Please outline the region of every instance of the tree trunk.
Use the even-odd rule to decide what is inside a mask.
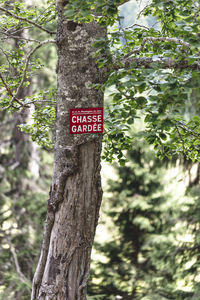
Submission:
[[[78,108],[103,107],[103,94],[100,90],[88,88],[91,83],[102,83],[105,79],[105,70],[99,70],[93,56],[95,51],[92,45],[97,37],[106,37],[106,31],[96,23],[86,24],[78,24],[64,19],[62,9],[58,7],[59,16],[57,37],[58,55],[58,87],[56,137],[54,167],[52,183],[48,205],[41,255],[33,281],[32,299],[49,300],[86,300],[86,288],[89,274],[91,250],[97,223],[102,194],[100,172],[100,159],[102,138],[101,134],[69,134],[69,108]]]

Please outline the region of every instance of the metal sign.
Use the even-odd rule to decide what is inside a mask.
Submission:
[[[99,108],[76,108],[70,109],[70,134],[75,134],[94,133],[102,133],[103,131],[103,108],[101,107]]]

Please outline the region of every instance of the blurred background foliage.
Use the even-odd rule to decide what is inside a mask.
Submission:
[[[30,107],[19,111],[0,111],[0,235],[0,299],[17,300],[26,300],[30,299],[33,274],[39,257],[44,223],[46,216],[46,206],[52,173],[53,153],[45,150],[49,150],[46,140],[52,141],[53,134],[48,125],[52,125],[52,119],[55,119],[55,101],[56,75],[55,71],[56,65],[56,48],[52,46],[43,50],[39,49],[35,55],[35,61],[32,65],[32,71],[29,75],[30,84],[24,86],[20,92],[20,96],[26,103],[33,102]],[[41,33],[36,29],[32,28],[29,32],[18,22],[14,22],[13,33],[18,38],[10,39],[4,34],[11,18],[1,14],[0,69],[10,86],[17,86],[20,75],[19,66],[23,64],[23,57],[32,50],[34,42],[23,43],[24,39],[34,39],[42,41],[48,37],[46,33]],[[19,1],[16,5],[11,1],[1,2],[6,8],[15,6],[15,13],[29,10],[30,18],[34,19],[34,10],[39,1]],[[37,16],[41,23],[46,24],[53,13],[50,4],[45,1],[40,1],[40,9]],[[45,127],[39,127],[39,121],[45,118],[50,123]],[[5,92],[1,86],[1,100],[6,102]],[[40,15],[45,10],[47,14],[43,21]],[[41,148],[34,141],[40,142]],[[28,133],[32,133],[31,140]]]
[[[108,179],[103,203],[101,219],[97,232],[89,289],[91,295],[102,295],[102,299],[199,299],[199,284],[200,280],[199,273],[199,221],[199,163],[193,164],[193,162],[176,159],[170,161],[166,159],[162,162],[156,158],[153,149],[144,143],[138,142],[132,146],[131,150],[127,153],[128,161],[124,167],[114,166],[114,170],[111,170],[110,175],[113,179]],[[108,177],[108,166],[105,171]]]
[[[200,168],[199,163],[191,161],[184,156],[180,157],[176,154],[170,159],[166,157],[160,160],[156,156],[153,147],[148,145],[145,140],[132,140],[144,126],[142,116],[133,123],[131,119],[128,134],[129,150],[123,152],[125,159],[121,160],[121,166],[115,163],[111,165],[103,163],[104,198],[101,212],[101,216],[94,245],[91,274],[88,290],[88,299],[93,300],[138,299],[142,300],[191,299],[200,299],[200,238],[199,234],[200,226]],[[54,114],[56,79],[56,52],[54,46],[37,51],[37,63],[29,85],[24,87],[22,96],[29,101],[40,100],[36,106],[12,114],[5,111],[0,111],[0,123],[1,127],[0,136],[0,300],[30,300],[31,282],[36,264],[39,256],[49,188],[51,181],[53,155],[50,148],[53,137],[53,130],[49,131],[54,121]],[[198,78],[193,79],[189,86],[188,94],[189,100],[181,112],[186,120],[199,114],[199,95],[200,87]],[[121,20],[121,27],[128,27],[135,22],[134,15],[141,8],[142,1],[131,1],[120,9],[126,18]],[[5,50],[14,49],[19,56],[14,57],[20,62],[19,43],[2,40],[0,47],[0,59],[1,67],[5,62]],[[47,128],[37,128],[33,122],[46,118],[51,115]],[[37,30],[32,30],[32,37],[42,40],[47,38],[45,32],[39,37]],[[156,19],[152,16],[143,20],[144,26],[154,24]],[[48,17],[53,19],[54,9],[47,9],[47,19],[41,20],[46,25]],[[111,101],[110,91],[106,90],[106,105]],[[17,62],[12,60],[14,73],[17,78]],[[27,1],[26,5],[38,5],[37,0]],[[140,84],[137,88],[142,94],[144,85]],[[52,4],[41,1],[44,8]],[[48,28],[55,30],[55,24],[51,23]],[[118,146],[122,148],[124,142],[123,138]],[[6,1],[6,5],[11,5],[13,1]],[[41,148],[34,141],[40,141]],[[32,141],[28,134],[32,133]],[[40,69],[41,62],[44,67]],[[135,12],[131,16],[130,11]],[[123,44],[123,38],[119,41]]]

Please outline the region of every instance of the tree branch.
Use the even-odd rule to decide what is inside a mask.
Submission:
[[[144,38],[144,39],[141,44],[138,48],[136,48],[132,51],[126,55],[125,56],[124,58],[130,57],[133,54],[138,53],[143,49],[144,45],[148,42],[154,42],[159,41],[168,42],[172,42],[178,44],[180,44],[188,48],[190,47],[190,44],[180,39],[167,37],[148,37]]]
[[[150,6],[150,4],[148,4],[152,1],[148,1],[147,5],[141,10],[139,12],[137,16],[137,20],[138,20],[145,10],[146,8]]]
[[[18,104],[23,105],[23,103],[19,101],[19,98],[18,100],[14,94],[13,96],[13,93],[5,81],[1,73],[0,74],[0,78],[8,93],[12,98],[12,99],[8,106],[3,109],[4,110],[12,106],[13,106],[13,102],[16,101]]]
[[[189,127],[188,125],[183,122],[179,121],[176,123],[176,127],[177,126],[184,130],[184,131],[189,133],[196,137],[200,138],[200,134],[194,130],[190,128]]]
[[[10,241],[8,241],[10,248],[11,253],[12,253],[16,269],[17,273],[19,276],[20,281],[24,283],[25,285],[26,283],[27,288],[28,286],[30,291],[30,286],[29,288],[30,283],[29,281],[22,272],[20,267],[16,252],[14,247]]]
[[[149,30],[150,28],[146,26],[141,24],[133,23],[132,25],[125,27],[122,29],[126,30],[130,29],[134,27],[138,27]]]
[[[4,12],[8,15],[14,18],[30,24],[33,25],[38,28],[50,34],[56,34],[56,32],[51,31],[40,25],[24,17],[17,16],[17,15],[4,8],[0,6],[0,10]]]
[[[5,56],[9,66],[10,71],[12,68],[9,58],[7,54],[1,46],[0,49]]]
[[[41,41],[35,39],[27,38],[11,34],[7,33],[8,32],[3,32],[1,31],[0,33],[6,36],[6,37],[3,38],[2,36],[2,40],[13,39],[20,40],[24,40],[29,42],[33,42],[40,43]]]
[[[41,42],[31,50],[27,56],[25,61],[25,65],[21,81],[18,87],[15,95],[17,96],[25,80],[26,76],[27,68],[28,70],[29,61],[32,55],[42,46],[49,43],[56,43],[56,41],[54,40],[47,40],[42,42]]]
[[[8,93],[12,98],[8,106],[4,107],[3,110],[5,110],[11,107],[17,108],[13,106],[13,102],[16,101],[22,107],[28,107],[27,105],[22,103],[17,97],[19,93],[19,92],[23,85],[25,81],[26,77],[26,75],[30,59],[33,54],[42,46],[49,43],[56,43],[56,41],[54,40],[48,40],[41,42],[30,51],[25,60],[25,66],[23,72],[21,81],[17,89],[15,95],[8,86],[3,77],[1,73],[0,74],[0,78]]]
[[[187,60],[183,60],[177,61],[170,58],[164,58],[156,59],[156,60],[152,57],[145,57],[139,58],[131,57],[127,57],[118,62],[114,62],[113,70],[117,70],[123,68],[130,68],[132,64],[135,64],[135,68],[145,68],[149,69],[153,68],[153,63],[157,63],[160,64],[160,68],[165,69],[175,68],[176,69],[183,69],[200,70],[200,63],[197,61],[192,64],[188,64]]]
[[[8,35],[13,34],[11,35],[19,34],[21,32],[25,32],[23,31],[31,28],[33,28],[33,26],[20,27],[19,29],[19,26],[13,26],[13,27],[6,30],[5,29],[5,33],[3,33]]]

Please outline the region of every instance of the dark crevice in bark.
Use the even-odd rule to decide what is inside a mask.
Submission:
[[[78,25],[79,24],[72,21],[68,21],[67,24],[67,29],[70,31],[75,31]]]

